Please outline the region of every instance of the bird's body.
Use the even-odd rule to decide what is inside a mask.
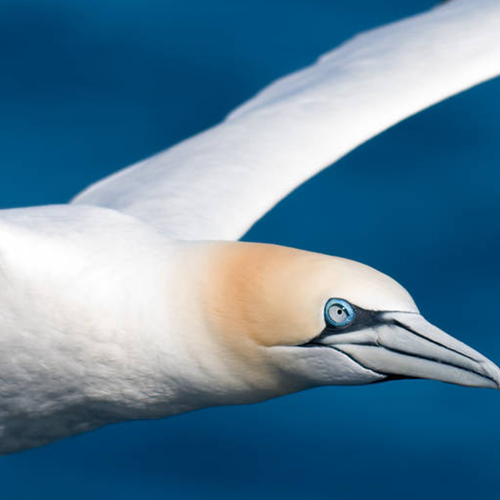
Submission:
[[[32,446],[122,420],[161,417],[213,405],[254,402],[308,387],[309,381],[284,377],[262,355],[268,346],[289,342],[298,343],[305,333],[292,330],[273,331],[272,323],[293,306],[301,304],[298,299],[273,308],[284,287],[299,286],[299,276],[289,276],[290,269],[304,274],[299,263],[326,257],[283,247],[243,243],[193,242],[172,242],[131,217],[98,207],[50,207],[4,211],[0,224],[2,233],[1,264],[3,310],[0,319],[4,357],[0,366],[2,385],[0,413],[2,453]],[[268,295],[267,311],[246,311],[245,306],[266,298],[265,289]]]
[[[22,450],[117,421],[162,417],[209,406],[255,402],[320,385],[375,383],[396,378],[430,378],[469,386],[500,387],[500,370],[483,356],[424,321],[407,290],[385,275],[357,262],[278,246],[216,240],[237,240],[258,218],[297,185],[368,138],[418,110],[499,73],[500,5],[492,0],[461,0],[414,18],[367,33],[322,58],[316,65],[279,81],[232,114],[225,122],[155,157],[93,185],[67,205],[8,210],[0,213],[0,454]]]
[[[5,451],[46,441],[52,436],[66,435],[100,425],[106,421],[130,418],[134,412],[147,411],[141,399],[141,380],[151,388],[162,371],[153,369],[155,356],[144,352],[151,347],[159,324],[163,328],[169,324],[169,308],[163,306],[171,301],[175,289],[169,287],[174,256],[167,241],[131,218],[109,210],[91,207],[72,207],[54,206],[41,209],[25,209],[3,212],[0,224],[2,233],[1,266],[3,308],[1,322],[3,356],[0,369],[2,384],[0,416],[2,430],[1,449]],[[172,336],[164,335],[165,349],[170,350]],[[148,369],[154,372],[146,378],[142,377]]]

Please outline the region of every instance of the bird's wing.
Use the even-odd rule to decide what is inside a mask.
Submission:
[[[500,73],[500,0],[454,0],[422,14],[363,33],[323,56],[313,65],[276,81],[233,112],[222,123],[167,150],[119,172],[91,186],[74,199],[73,203],[101,205],[131,214],[153,225],[174,239],[238,239],[264,214],[297,186],[362,143],[401,120],[431,105]]]

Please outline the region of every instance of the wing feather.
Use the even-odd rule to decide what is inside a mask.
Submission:
[[[91,186],[74,199],[73,203],[91,204],[113,208],[138,217],[175,239],[238,239],[264,214],[297,186],[362,143],[403,119],[435,103],[499,74],[500,70],[500,2],[496,0],[455,0],[416,16],[363,33],[323,56],[313,65],[274,82],[255,97],[235,110],[222,123],[167,150],[119,172]]]

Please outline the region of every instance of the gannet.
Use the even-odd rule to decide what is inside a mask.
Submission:
[[[389,277],[365,265],[342,258],[273,245],[236,241],[263,215],[294,188],[365,141],[412,114],[500,73],[500,3],[496,0],[455,0],[413,17],[361,34],[325,55],[309,67],[274,82],[211,129],[90,186],[68,204],[0,210],[0,453],[12,453],[123,420],[162,417],[216,405],[250,403],[318,386],[369,384],[404,378],[422,378],[475,387],[500,388],[500,369],[479,353],[427,322],[406,290]]]

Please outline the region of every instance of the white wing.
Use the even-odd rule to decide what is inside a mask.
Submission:
[[[224,122],[157,155],[143,161],[93,185],[75,198],[72,203],[91,204],[114,208],[142,219],[176,239],[238,239],[265,213],[298,185],[370,138],[405,118],[431,105],[500,73],[500,0],[455,0],[425,13],[362,34],[322,57],[313,65],[275,82],[230,115]]]

